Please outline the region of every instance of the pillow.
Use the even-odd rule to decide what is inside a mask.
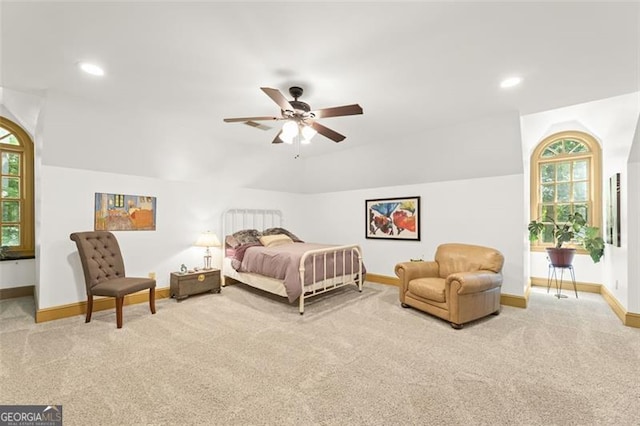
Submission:
[[[255,243],[259,242],[259,238],[261,235],[261,233],[255,229],[246,229],[244,230],[238,231],[232,234],[235,239],[239,245],[242,245],[250,243]]]
[[[233,235],[229,235],[225,237],[225,246],[234,249],[241,245]]]
[[[295,235],[289,231],[283,228],[279,227],[272,227],[274,228],[269,228],[263,231],[261,235],[270,235],[283,234],[289,237],[292,241],[297,242],[304,242]]]
[[[273,247],[285,244],[293,243],[293,240],[289,236],[282,234],[276,234],[274,235],[264,235],[259,238],[261,244],[266,247]]]

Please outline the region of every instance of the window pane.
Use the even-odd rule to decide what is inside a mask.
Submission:
[[[552,149],[548,148],[546,148],[542,154],[541,157],[545,158],[549,158],[555,156],[556,154]]]
[[[0,127],[0,143],[2,143],[10,145],[16,145],[16,146],[20,145],[20,144],[17,138],[11,133],[7,130],[3,128]]]
[[[557,175],[556,180],[559,182],[566,182],[570,181],[570,163],[568,162],[557,163]]]
[[[2,222],[19,222],[20,218],[20,214],[19,203],[18,201],[2,201]]]
[[[570,190],[571,184],[569,183],[559,183],[557,186],[557,201],[560,202],[567,202],[571,201],[570,198]]]
[[[547,183],[556,181],[555,180],[555,164],[551,163],[552,164],[545,164],[541,165],[540,178],[542,183]]]
[[[2,198],[20,198],[20,178],[2,177]]]
[[[588,164],[586,160],[579,160],[573,162],[573,180],[586,180],[588,177],[587,173],[588,169]]]
[[[552,243],[554,242],[553,231],[553,226],[551,225],[545,225],[544,229],[542,233],[542,242],[545,243]]]
[[[587,182],[576,182],[573,186],[573,201],[586,201],[588,200],[587,195],[588,191],[587,190]]]
[[[20,245],[20,229],[18,225],[3,225],[1,230],[0,241],[0,246],[7,246],[11,247]]]
[[[557,155],[563,152],[563,146],[562,141],[558,141],[554,143],[553,143],[547,147],[542,155],[542,157],[552,157]]]
[[[20,159],[21,155],[17,153],[2,152],[2,175],[20,175]]]
[[[569,204],[562,204],[556,206],[556,211],[557,215],[555,219],[557,223],[558,222],[566,222],[568,219],[571,213],[571,208]]]
[[[562,140],[560,140],[550,145],[550,148],[555,152],[558,154],[560,154],[564,152],[564,144]]]
[[[580,214],[588,221],[589,219],[588,211],[588,207],[587,204],[575,204],[574,207],[574,211]]]
[[[546,217],[551,218],[555,218],[555,206],[553,205],[543,205],[541,214],[540,219],[544,221]]]
[[[580,143],[576,141],[571,139],[567,139],[565,140],[564,141],[564,146],[565,152],[569,153]]]
[[[582,153],[589,152],[589,151],[588,147],[584,144],[582,143],[577,144],[572,150],[572,153],[577,153],[575,154]]]
[[[544,203],[548,203],[555,202],[555,185],[551,184],[552,185],[542,185],[541,192],[542,190],[542,202]]]

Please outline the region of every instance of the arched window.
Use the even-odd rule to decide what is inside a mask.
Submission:
[[[12,258],[29,257],[34,255],[34,155],[33,143],[30,137],[20,126],[4,117],[0,117],[0,156],[1,160],[0,179],[0,246],[6,247]]]
[[[583,132],[569,131],[554,134],[541,141],[534,151],[531,158],[531,220],[536,219],[548,223],[538,242],[532,244],[532,250],[541,249],[553,245],[553,225],[544,219],[548,217],[559,223],[566,221],[569,215],[579,212],[591,226],[601,227],[602,196],[601,191],[601,149],[595,138]]]

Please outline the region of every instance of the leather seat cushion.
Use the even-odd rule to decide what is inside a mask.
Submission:
[[[443,303],[446,301],[445,294],[445,278],[430,277],[428,278],[419,278],[410,281],[408,285],[408,291],[413,294],[421,298],[438,302]]]

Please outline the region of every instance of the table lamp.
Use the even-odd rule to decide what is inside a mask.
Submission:
[[[211,264],[212,255],[211,257],[210,247],[217,247],[221,245],[217,235],[208,231],[201,234],[195,244],[195,246],[202,247],[206,247],[204,259],[204,270],[212,269]]]

